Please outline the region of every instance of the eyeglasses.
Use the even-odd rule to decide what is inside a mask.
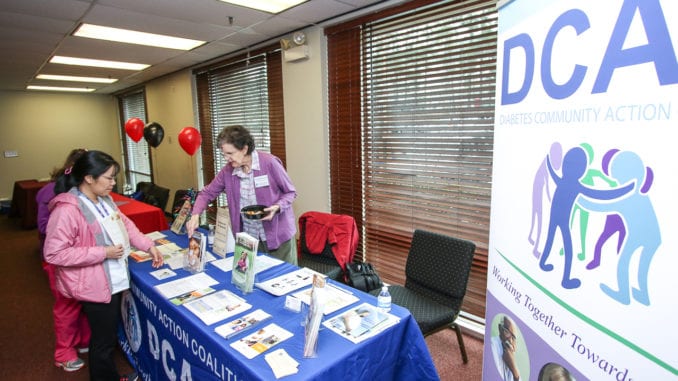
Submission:
[[[115,177],[108,176],[102,175],[98,177],[101,178],[108,180],[110,182],[114,182],[116,180]]]
[[[504,324],[499,324],[499,327],[502,332],[506,334],[508,334],[511,336],[509,337],[516,341],[516,338],[515,334],[508,329]]]

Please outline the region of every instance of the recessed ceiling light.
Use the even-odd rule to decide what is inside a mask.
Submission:
[[[279,13],[287,9],[297,5],[308,0],[221,0],[221,1],[245,7],[259,10],[271,13]]]
[[[26,87],[29,90],[55,91],[80,92],[91,92],[97,90],[94,88],[87,88],[65,87],[42,86],[40,86],[30,85]]]
[[[190,50],[205,43],[205,41],[202,41],[163,35],[116,28],[89,24],[81,24],[79,28],[74,32],[74,36],[112,41],[165,48],[183,50]]]
[[[116,61],[111,61],[71,57],[59,56],[55,56],[49,61],[52,63],[73,65],[84,66],[88,66],[119,69],[140,71],[148,67],[151,65]]]
[[[76,76],[58,75],[42,74],[36,75],[36,79],[49,80],[65,81],[78,82],[103,83],[114,83],[119,79],[113,78],[91,77]]]

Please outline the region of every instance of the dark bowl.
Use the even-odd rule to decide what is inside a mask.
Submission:
[[[241,213],[244,218],[252,220],[257,220],[261,219],[266,216],[266,212],[263,210],[267,207],[263,205],[249,205],[241,209]]]

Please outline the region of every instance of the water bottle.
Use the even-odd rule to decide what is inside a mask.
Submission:
[[[209,226],[208,239],[208,244],[211,248],[213,246],[215,237],[215,225],[210,224]]]
[[[386,285],[384,285],[381,290],[381,291],[378,296],[377,301],[377,305],[378,309],[385,313],[390,311],[391,307],[391,296]]]

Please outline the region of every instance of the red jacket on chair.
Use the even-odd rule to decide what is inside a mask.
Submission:
[[[299,217],[299,230],[305,225],[305,230],[306,246],[312,254],[320,254],[325,247],[326,242],[330,244],[334,255],[337,261],[344,271],[346,268],[346,264],[352,262],[356,250],[358,245],[359,236],[356,224],[354,218],[347,215],[331,214],[319,212],[306,212]]]

